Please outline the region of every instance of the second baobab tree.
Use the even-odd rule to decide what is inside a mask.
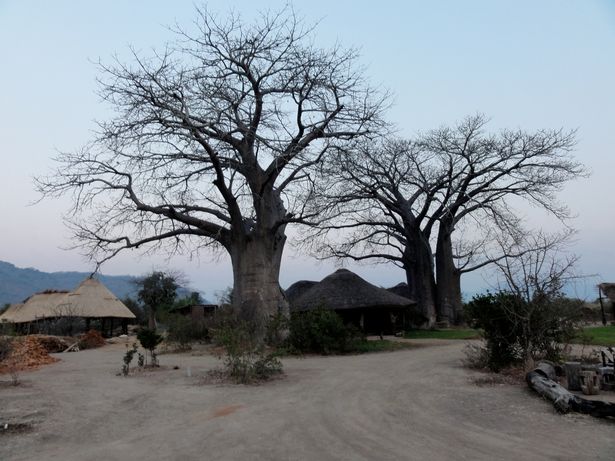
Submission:
[[[94,260],[100,263],[127,249],[164,250],[168,252],[194,252],[210,246],[224,249],[231,258],[234,278],[233,302],[245,320],[253,324],[257,335],[263,337],[269,316],[287,312],[288,307],[278,281],[288,224],[304,223],[314,217],[304,212],[311,196],[313,170],[340,146],[371,135],[382,128],[381,115],[386,99],[366,83],[357,67],[355,51],[338,48],[322,49],[314,46],[313,29],[304,27],[288,7],[277,14],[265,14],[252,26],[233,15],[222,21],[205,11],[197,11],[195,31],[177,30],[177,41],[148,56],[134,52],[130,63],[101,64],[100,93],[116,112],[115,118],[101,123],[96,139],[79,151],[59,155],[57,170],[51,176],[38,179],[38,187],[44,196],[74,194],[70,222],[77,238]]]
[[[561,130],[541,130],[533,132],[505,130],[492,134],[485,131],[486,117],[479,115],[467,118],[455,126],[434,130],[410,140],[389,139],[365,142],[324,170],[321,200],[327,203],[326,221],[316,233],[317,251],[320,255],[357,260],[378,260],[392,262],[404,269],[409,287],[408,295],[418,302],[430,326],[438,320],[456,321],[462,309],[460,278],[462,274],[496,263],[505,257],[515,257],[524,254],[514,246],[523,221],[514,205],[521,203],[532,205],[565,222],[570,216],[568,209],[558,201],[557,194],[565,184],[586,173],[584,167],[573,158],[574,133]],[[473,230],[472,238],[458,238],[463,227]],[[463,251],[455,251],[455,243],[462,243]],[[509,241],[508,250],[498,243]]]

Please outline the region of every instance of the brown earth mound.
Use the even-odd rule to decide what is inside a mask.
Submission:
[[[79,345],[79,349],[88,349],[101,347],[105,345],[106,343],[105,339],[102,337],[101,333],[96,330],[89,330],[89,331],[80,336]]]

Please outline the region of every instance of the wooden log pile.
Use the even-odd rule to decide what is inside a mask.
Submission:
[[[50,356],[42,341],[35,336],[26,336],[12,339],[11,351],[4,361],[0,362],[0,373],[8,373],[14,370],[22,370],[35,368],[41,365],[55,362],[59,359]]]
[[[541,361],[536,368],[526,374],[526,381],[529,387],[552,402],[557,410],[562,413],[575,412],[586,414],[596,417],[604,418],[609,417],[615,417],[615,404],[613,403],[586,399],[573,394],[556,382],[556,374],[553,365]]]

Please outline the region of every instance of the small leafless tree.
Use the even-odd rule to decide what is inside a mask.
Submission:
[[[72,193],[74,204],[68,219],[80,244],[98,264],[126,249],[140,248],[147,251],[196,252],[207,247],[223,248],[231,257],[234,278],[233,301],[247,321],[262,325],[271,314],[288,310],[278,279],[288,224],[310,222],[317,210],[308,214],[306,205],[311,200],[314,170],[341,146],[372,135],[383,128],[381,115],[386,106],[387,96],[366,84],[354,50],[316,48],[312,43],[314,29],[304,27],[289,7],[278,12],[263,14],[255,25],[247,25],[235,14],[224,21],[203,10],[197,10],[196,33],[177,28],[178,40],[148,58],[134,51],[131,64],[101,65],[101,96],[115,108],[117,116],[102,124],[95,140],[77,152],[59,155],[59,166],[52,176],[38,179],[38,189],[46,198]],[[264,326],[256,329],[264,335]]]
[[[53,335],[72,336],[84,330],[85,323],[83,318],[77,307],[67,303],[53,307],[50,318],[45,320],[41,325],[46,333]]]
[[[579,278],[578,274],[574,274],[574,267],[579,257],[567,251],[575,232],[568,230],[557,234],[547,234],[542,232],[526,234],[514,248],[515,254],[502,257],[493,263],[498,268],[497,288],[512,293],[527,302],[546,296],[550,298],[560,296],[564,287],[567,283]],[[510,247],[502,248],[502,252],[510,251]]]
[[[549,359],[559,356],[576,331],[576,326],[581,317],[582,301],[568,298],[563,294],[565,285],[581,277],[573,271],[579,258],[567,250],[573,234],[570,230],[556,234],[546,234],[541,232],[527,235],[520,241],[515,256],[501,258],[494,263],[497,268],[498,288],[501,292],[510,293],[514,298],[521,301],[504,306],[512,329],[519,332],[517,340],[526,360],[530,359],[536,352],[546,353]]]

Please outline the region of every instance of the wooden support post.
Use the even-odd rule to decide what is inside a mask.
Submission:
[[[602,296],[602,291],[600,286],[598,286],[599,296],[599,302],[601,309],[602,322],[603,326],[606,326],[607,323],[605,313]],[[615,320],[615,317],[612,319]]]

